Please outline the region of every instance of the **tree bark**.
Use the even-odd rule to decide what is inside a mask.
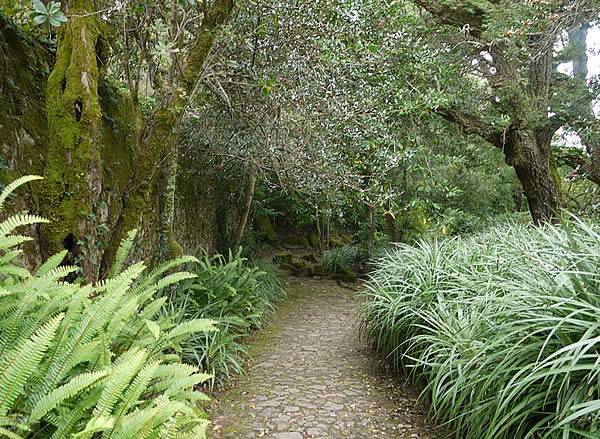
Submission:
[[[49,143],[47,160],[44,175],[42,212],[51,222],[42,228],[42,254],[46,257],[63,249],[69,250],[69,263],[81,262],[83,274],[89,282],[97,281],[102,249],[97,229],[104,213],[98,204],[103,188],[101,159],[102,143],[102,118],[98,95],[98,83],[100,75],[99,61],[101,42],[101,23],[90,0],[71,0],[69,12],[72,18],[60,29],[56,61],[48,80],[46,100],[48,117]]]
[[[367,204],[367,219],[366,236],[366,240],[367,248],[369,255],[373,254],[374,244],[374,210],[373,205]]]
[[[133,228],[139,228],[138,237],[155,249],[152,255],[154,265],[179,254],[181,249],[174,236],[173,229],[173,213],[175,209],[175,201],[178,164],[178,129],[188,101],[195,91],[203,69],[221,25],[225,23],[234,6],[234,0],[215,0],[205,12],[202,23],[189,49],[183,56],[183,67],[171,69],[172,75],[169,80],[172,84],[164,89],[158,106],[152,118],[144,122],[144,126],[138,130],[136,149],[139,155],[136,157],[137,165],[131,178],[131,183],[123,195],[122,208],[118,215],[117,223],[120,227],[112,234],[110,248],[115,248],[128,231]],[[104,265],[110,266],[113,256],[109,254]],[[158,225],[154,220],[158,208]],[[136,113],[136,121],[142,117]]]
[[[193,95],[216,37],[218,28],[225,23],[232,11],[234,4],[234,0],[215,0],[212,6],[206,10],[201,26],[190,48],[185,57],[183,71],[180,78],[174,82],[180,89],[168,90],[161,107],[158,112],[160,122],[150,124],[150,128],[144,137],[144,146],[155,155],[155,162],[159,163],[171,160],[177,160],[177,131],[189,99]],[[157,233],[157,256],[154,262],[159,263],[177,255],[181,248],[173,235],[173,214],[175,201],[177,166],[175,161],[160,169],[161,177],[157,180],[158,187],[153,190],[159,198],[160,214],[160,223]],[[144,198],[148,196],[147,188],[143,193]]]
[[[559,217],[562,201],[558,172],[551,154],[550,137],[525,130],[518,130],[513,132],[506,149],[506,160],[509,165],[513,166],[518,178],[522,185],[534,225],[539,225],[545,223],[556,223]]]
[[[257,175],[255,167],[251,166],[249,174],[249,178],[245,193],[243,208],[238,226],[234,248],[234,252],[239,248],[244,235],[251,208],[256,186]]]
[[[390,213],[389,212],[385,213],[384,218],[386,226],[386,230],[388,237],[388,239],[392,242],[398,242],[398,237],[396,223],[394,216]]]

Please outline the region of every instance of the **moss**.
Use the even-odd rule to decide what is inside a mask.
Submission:
[[[71,15],[87,15],[82,17],[72,17],[66,25],[61,28],[55,65],[48,79],[46,100],[48,117],[49,144],[43,192],[44,198],[44,213],[51,222],[45,229],[45,242],[48,253],[53,253],[63,249],[65,237],[72,236],[77,244],[85,242],[90,244],[81,248],[84,273],[88,279],[94,279],[96,267],[100,264],[96,232],[97,219],[96,204],[102,191],[101,148],[101,114],[98,93],[99,74],[96,55],[96,45],[101,35],[99,17],[87,13],[94,10],[90,0],[74,0],[71,5]]]
[[[261,235],[265,239],[272,243],[276,242],[278,238],[277,234],[274,229],[271,223],[269,218],[265,216],[257,216],[254,221],[255,221],[255,225],[257,230]]]
[[[303,236],[292,235],[285,237],[284,244],[291,247],[309,248],[311,246],[310,245],[307,238]]]

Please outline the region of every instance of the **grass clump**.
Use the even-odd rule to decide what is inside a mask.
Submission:
[[[243,373],[242,360],[247,354],[244,338],[253,330],[261,327],[265,319],[274,310],[273,303],[284,299],[286,294],[279,277],[267,266],[248,266],[246,259],[239,254],[230,254],[226,257],[219,255],[212,258],[206,257],[194,267],[195,278],[181,284],[175,296],[174,313],[180,321],[201,318],[209,318],[218,322],[219,331],[210,333],[197,334],[187,341],[184,347],[184,358],[214,375],[210,385],[221,385],[227,383],[234,375]]]
[[[367,300],[362,311],[362,332],[377,350],[389,357],[396,367],[406,369],[414,379],[425,382],[424,394],[430,402],[432,416],[456,432],[456,437],[468,439],[539,438],[599,438],[600,431],[600,230],[575,220],[572,225],[535,229],[519,226],[504,226],[472,237],[419,243],[415,246],[400,245],[377,260],[365,293]]]
[[[323,258],[323,264],[324,268],[327,273],[342,273],[348,271],[358,272],[360,263],[364,259],[365,253],[360,247],[353,245],[344,245],[346,246],[332,248],[324,253]]]

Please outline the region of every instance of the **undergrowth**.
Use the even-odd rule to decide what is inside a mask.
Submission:
[[[423,396],[429,400],[432,416],[455,431],[457,438],[473,439],[536,438],[600,438],[600,243],[600,230],[574,219],[572,224],[561,227],[529,228],[522,226],[506,226],[472,237],[419,243],[415,246],[400,245],[377,260],[365,293],[367,300],[362,312],[362,332],[374,347],[415,379],[426,383]]]
[[[249,266],[240,253],[234,254],[230,253],[227,258],[220,255],[211,258],[207,257],[193,267],[196,277],[181,284],[174,297],[173,313],[179,321],[197,318],[209,318],[218,321],[219,332],[196,334],[184,344],[184,358],[189,361],[212,373],[211,386],[228,383],[234,375],[243,373],[242,360],[247,354],[244,338],[252,331],[261,327],[265,319],[274,309],[273,304],[285,298],[285,291],[279,277],[267,266]]]
[[[148,272],[144,263],[125,265],[136,233],[132,231],[119,248],[109,279],[92,286],[60,281],[76,271],[78,267],[61,265],[66,252],[54,255],[33,273],[18,265],[19,246],[32,238],[12,233],[16,228],[46,221],[36,215],[18,214],[0,222],[0,386],[0,437],[77,438],[205,437],[206,417],[196,404],[206,396],[193,389],[211,377],[180,361],[181,343],[192,334],[207,334],[214,331],[214,322],[206,319],[193,319],[178,325],[158,315],[167,298],[158,296],[163,289],[195,276],[185,272],[168,273],[178,265],[193,262],[195,258],[183,257]],[[23,177],[6,187],[0,196],[0,210],[10,193],[18,186],[39,177]]]

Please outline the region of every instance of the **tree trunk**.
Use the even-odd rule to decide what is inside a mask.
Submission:
[[[514,167],[518,178],[522,184],[534,225],[538,225],[549,222],[554,223],[558,222],[562,203],[560,187],[560,179],[551,152],[550,142],[551,138],[545,133],[541,133],[525,130],[518,130],[512,133],[505,152],[508,164]]]
[[[163,122],[154,124],[145,137],[146,144],[151,146],[152,150],[158,150],[159,162],[173,160],[177,160],[177,130],[189,99],[193,94],[198,84],[205,62],[209,55],[216,37],[216,31],[228,18],[232,11],[234,4],[234,0],[215,0],[210,9],[206,11],[202,24],[190,49],[186,55],[182,75],[176,83],[184,93],[174,89],[166,92],[170,95],[162,99],[165,103],[159,111],[163,116]],[[173,235],[173,212],[175,208],[175,198],[177,170],[177,162],[167,165],[161,172],[156,190],[159,200],[161,224],[158,230],[157,240],[158,248],[156,253],[159,257],[153,262],[158,263],[175,256],[180,252],[181,248]],[[171,119],[170,123],[164,124],[164,118]],[[167,183],[167,187],[162,186]]]
[[[51,222],[42,229],[42,250],[45,257],[64,249],[69,250],[69,263],[81,262],[84,276],[90,282],[97,280],[102,249],[97,230],[103,219],[99,204],[103,184],[101,159],[102,143],[101,129],[102,119],[98,95],[99,68],[98,59],[101,54],[101,23],[95,11],[91,0],[71,0],[69,13],[72,17],[60,30],[56,62],[48,80],[46,102],[48,115],[49,143],[43,188],[44,201],[42,208],[43,213]]]
[[[318,206],[317,205],[315,213],[316,223],[316,228],[318,239],[318,249],[320,252],[323,251],[323,239],[320,222],[320,215]]]
[[[387,206],[388,211],[384,214],[384,218],[386,227],[386,231],[388,238],[391,242],[398,242],[398,236],[395,218],[391,211],[392,207],[392,203],[388,201]]]
[[[244,204],[237,231],[235,244],[234,250],[235,252],[239,248],[244,235],[253,200],[255,189],[256,182],[257,178],[255,166],[251,166],[249,175],[249,179],[245,194]]]
[[[173,223],[178,166],[177,162],[178,154],[178,129],[189,99],[193,95],[217,34],[218,28],[227,20],[234,6],[233,0],[215,0],[205,14],[200,28],[197,32],[190,48],[184,56],[183,70],[178,78],[169,78],[173,83],[172,87],[167,86],[152,119],[146,122],[144,127],[139,131],[137,149],[139,153],[138,164],[132,177],[130,186],[123,196],[122,208],[117,221],[120,226],[111,238],[111,246],[117,245],[129,229],[139,228],[138,239],[149,243],[154,249],[152,263],[157,264],[177,255],[182,251],[173,234]],[[108,266],[113,262],[110,255],[104,265]],[[158,208],[158,225],[154,222]],[[136,113],[136,121],[142,117]]]
[[[374,210],[372,205],[368,204],[367,207],[367,219],[366,236],[366,240],[367,248],[369,255],[373,255],[374,243]]]

